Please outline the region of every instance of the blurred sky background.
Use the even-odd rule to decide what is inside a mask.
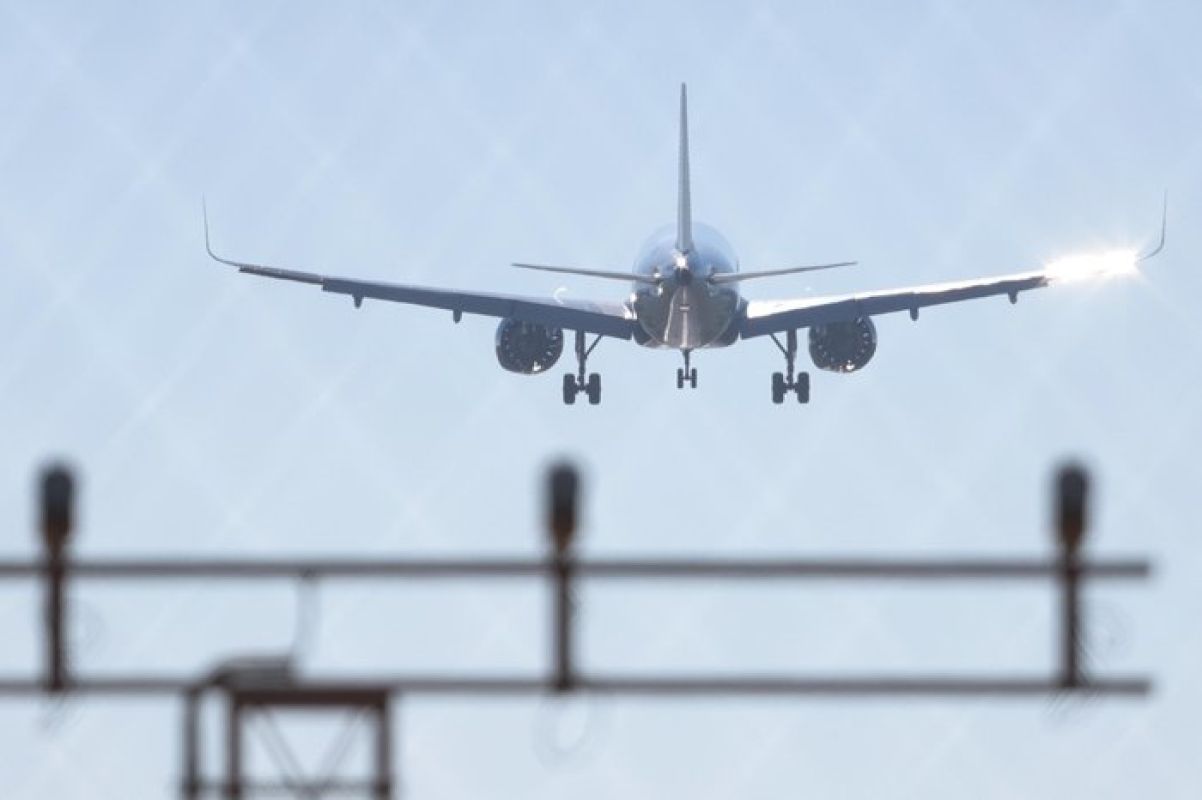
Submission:
[[[1199,212],[1202,207],[1202,8],[1195,2],[911,3],[0,3],[0,556],[31,556],[34,470],[50,455],[68,456],[85,474],[79,552],[100,555],[469,554],[538,552],[542,469],[555,456],[577,457],[587,470],[585,550],[604,554],[1040,554],[1049,550],[1047,482],[1062,457],[1085,459],[1098,479],[1092,552],[1152,556],[1160,569],[1153,585],[1090,592],[1090,662],[1095,669],[1153,674],[1158,690],[1148,702],[663,702],[411,701],[401,711],[398,751],[406,798],[819,797],[1199,797],[1201,557],[1196,535],[1202,360]],[[512,259],[626,269],[644,236],[674,216],[677,85],[690,84],[694,214],[725,232],[747,268],[856,258],[858,268],[748,284],[758,299],[886,287],[1022,270],[1079,250],[1150,245],[1169,190],[1169,245],[1139,279],[1026,293],[1015,308],[1001,298],[880,319],[876,360],[855,376],[814,373],[812,404],[772,406],[768,378],[782,360],[768,339],[697,355],[700,389],[676,391],[677,355],[606,340],[589,361],[606,382],[602,406],[562,406],[558,377],[505,374],[493,356],[494,321],[381,303],[353,304],[310,288],[244,277],[205,258],[200,198],[207,196],[216,246],[233,257],[385,280],[497,291],[621,297],[622,285],[512,270]],[[823,586],[595,586],[584,593],[585,663],[600,670],[1044,671],[1054,664],[1052,592],[1040,588]],[[325,586],[304,667],[320,671],[541,669],[545,649],[543,596],[537,587],[387,585]],[[291,587],[181,584],[76,591],[76,668],[197,674],[220,657],[290,648],[298,603]],[[177,710],[171,703],[0,703],[0,795],[7,799],[173,797],[178,765]],[[0,667],[6,675],[37,666],[36,607],[28,584],[0,586]],[[550,745],[563,725],[584,725],[587,744],[565,755]]]

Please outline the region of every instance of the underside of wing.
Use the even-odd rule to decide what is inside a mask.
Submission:
[[[840,322],[846,322],[906,310],[916,320],[921,308],[993,296],[1007,296],[1013,304],[1021,292],[1056,284],[1100,280],[1137,274],[1141,264],[1159,254],[1164,249],[1167,226],[1167,193],[1164,202],[1158,242],[1150,249],[1140,252],[1122,249],[1074,255],[1055,260],[1038,270],[993,277],[847,295],[774,301],[750,301],[741,324],[741,337],[746,338]]]
[[[1009,296],[1012,302],[1016,300],[1018,293],[1048,285],[1055,279],[1044,270],[994,278],[936,284],[858,294],[775,301],[749,301],[740,334],[745,338],[902,311],[907,311],[916,318],[920,308],[992,296]]]
[[[559,328],[580,331],[617,338],[628,339],[634,335],[634,316],[624,304],[595,301],[526,297],[334,278],[323,278],[320,285],[323,291],[351,296],[358,305],[366,298],[449,310],[456,314],[470,314],[501,318],[507,318]]]
[[[238,265],[240,272],[319,286],[323,291],[351,297],[357,307],[366,299],[387,301],[447,310],[456,315],[469,314],[511,319],[553,327],[624,339],[633,337],[635,322],[632,314],[624,304],[581,300],[527,297],[416,286],[341,278],[279,268]]]
[[[206,247],[210,256],[216,261],[237,268],[241,273],[317,286],[326,292],[350,296],[358,308],[365,299],[388,301],[451,311],[457,319],[463,314],[515,319],[524,322],[624,339],[632,338],[636,325],[633,313],[622,303],[517,296],[436,288],[344,278],[295,269],[230,260],[216,254],[209,243],[207,213],[205,227]]]

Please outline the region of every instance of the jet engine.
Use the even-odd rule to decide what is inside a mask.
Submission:
[[[523,374],[539,374],[554,366],[562,354],[564,341],[563,331],[558,328],[551,328],[538,324],[506,318],[499,323],[495,338],[497,359],[501,366],[508,371]]]
[[[875,327],[870,317],[861,317],[853,321],[838,322],[814,326],[809,329],[809,353],[816,367],[823,370],[841,373],[851,373],[866,366],[875,353],[877,342]]]

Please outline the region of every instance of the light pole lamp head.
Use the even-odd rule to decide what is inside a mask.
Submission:
[[[1056,521],[1059,544],[1066,552],[1074,553],[1080,548],[1088,523],[1088,511],[1089,477],[1087,471],[1080,464],[1070,463],[1061,467],[1057,475],[1056,488]]]
[[[575,467],[567,462],[559,462],[551,468],[548,481],[548,530],[557,553],[565,553],[572,544],[577,525],[578,511],[579,476]]]
[[[50,464],[42,471],[40,489],[41,533],[47,549],[58,552],[64,548],[74,526],[75,481],[70,470],[61,463]]]

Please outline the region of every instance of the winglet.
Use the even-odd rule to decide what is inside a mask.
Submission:
[[[677,229],[676,248],[680,253],[689,253],[693,247],[691,224],[691,209],[689,167],[688,123],[687,118],[687,86],[682,82],[680,95],[678,189]]]
[[[207,199],[202,195],[202,213],[204,233],[206,250],[209,256],[214,259],[220,260],[213,251],[210,241],[210,237],[209,224],[207,214]]]
[[[1167,230],[1167,190],[1165,190],[1163,198],[1162,213],[1162,221],[1158,243],[1152,248],[1138,257],[1138,260],[1142,262],[1150,259],[1159,254],[1164,249]]]

